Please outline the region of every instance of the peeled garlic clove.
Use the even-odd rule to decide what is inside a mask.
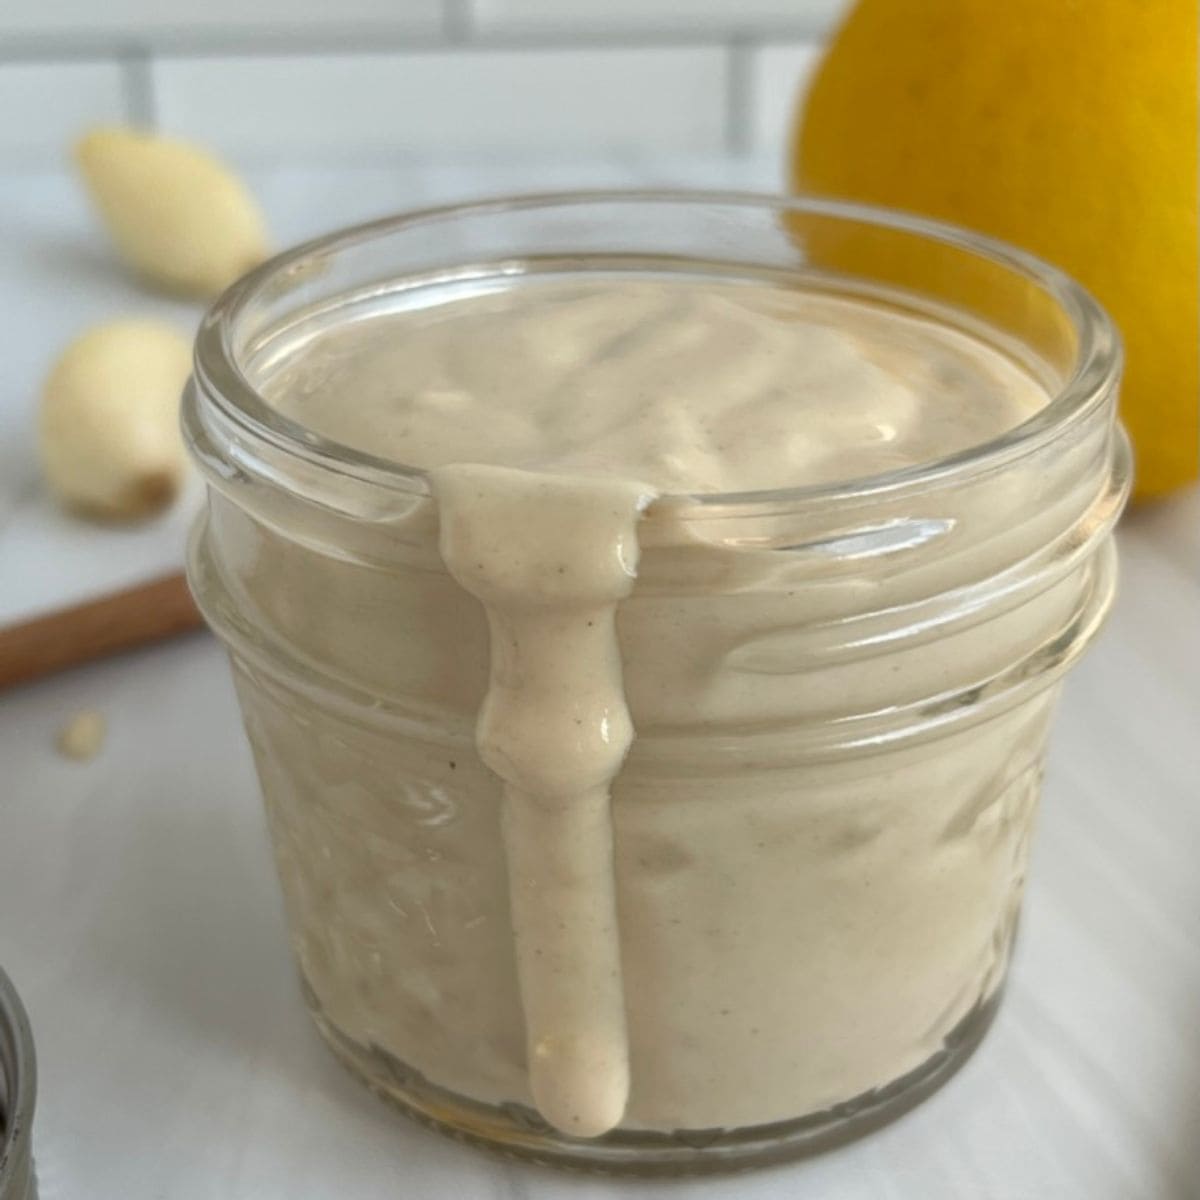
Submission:
[[[187,143],[122,127],[101,127],[86,134],[76,146],[76,160],[89,191],[120,252],[137,272],[168,289],[204,296],[214,296],[269,254],[261,211],[238,178],[211,155]]]
[[[186,473],[186,459],[178,424],[179,400],[191,366],[190,342],[173,328],[151,320],[123,320],[94,328],[73,341],[59,357],[44,386],[40,407],[39,446],[44,475],[53,492],[68,507],[105,518],[130,519],[148,515],[169,505],[181,488]]]

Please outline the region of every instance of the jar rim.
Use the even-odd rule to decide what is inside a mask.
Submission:
[[[430,494],[426,470],[381,457],[320,435],[279,412],[257,390],[239,364],[230,335],[240,316],[279,276],[303,271],[303,263],[412,227],[456,218],[599,204],[710,205],[832,219],[912,236],[946,246],[997,266],[1041,288],[1068,318],[1077,336],[1077,351],[1070,372],[1043,407],[1020,424],[993,438],[947,456],[884,472],[828,482],[732,492],[707,492],[660,496],[659,503],[728,510],[748,507],[840,504],[947,484],[989,473],[1037,450],[1092,413],[1112,393],[1122,368],[1121,336],[1103,308],[1085,288],[1060,269],[1022,249],[954,224],[882,207],[835,199],[744,191],[668,189],[603,189],[519,194],[407,211],[342,229],[299,244],[272,257],[231,286],[206,312],[196,336],[194,367],[197,391],[246,439],[346,477],[412,494]]]

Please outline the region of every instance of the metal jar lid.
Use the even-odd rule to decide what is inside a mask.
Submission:
[[[0,968],[0,1200],[36,1200],[36,1184],[32,1157],[31,1132],[36,1090],[36,1066],[32,1034],[27,1015],[9,977]]]

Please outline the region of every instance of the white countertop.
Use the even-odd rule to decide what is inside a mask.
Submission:
[[[0,695],[0,957],[30,1008],[42,1073],[34,1136],[43,1200],[245,1200],[575,1198],[918,1200],[1173,1200],[1200,1197],[1200,490],[1129,515],[1120,532],[1124,588],[1108,630],[1068,683],[1051,755],[1023,927],[1009,992],[995,1027],[973,1059],[942,1091],[899,1122],[856,1144],[794,1166],[714,1180],[623,1182],[536,1169],[469,1149],[398,1118],[339,1068],[309,1025],[291,967],[254,776],[222,653],[204,633]],[[40,607],[88,589],[117,551],[80,550],[48,563],[79,531],[54,529],[30,459],[30,401],[52,352],[79,324],[133,308],[195,319],[187,306],[145,299],[116,277],[67,179],[51,175],[0,178],[0,312],[8,335],[0,366],[0,611]],[[718,163],[652,169],[615,164],[588,169],[278,168],[253,174],[281,243],[392,209],[487,192],[618,182],[769,186],[768,167]],[[102,709],[111,727],[103,752],[86,765],[62,760],[52,747],[56,728],[79,709]],[[178,530],[167,525],[128,536],[120,569],[134,576],[179,561]]]

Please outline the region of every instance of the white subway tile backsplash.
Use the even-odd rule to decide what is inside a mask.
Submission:
[[[442,27],[442,0],[221,0],[2,0],[0,7],[0,35],[76,36],[123,35],[133,39],[151,39],[164,34],[184,35],[197,32],[234,35],[251,31],[286,33],[292,30],[308,31],[324,28],[335,32],[364,25],[381,26],[403,32],[437,33]]]
[[[822,44],[814,42],[774,43],[757,47],[750,52],[748,118],[750,125],[748,141],[750,152],[760,155],[778,155],[781,166],[786,159],[800,103],[809,80],[822,52]]]
[[[726,30],[749,31],[766,28],[784,28],[816,37],[827,32],[848,6],[848,0],[468,0],[477,27],[483,32],[552,30],[557,32],[618,30],[640,31],[661,30],[669,32]]]
[[[721,151],[725,138],[728,55],[722,47],[691,46],[682,48],[486,49],[320,56],[166,57],[156,60],[152,70],[162,129],[194,137],[241,156],[276,157],[291,153],[358,154],[362,152],[451,156],[464,153],[545,150],[581,158],[598,153],[648,150],[705,153]]]
[[[16,160],[61,164],[65,160],[70,144],[88,124],[122,118],[125,113],[120,65],[115,62],[78,62],[54,63],[0,62],[0,152],[7,163]]]

